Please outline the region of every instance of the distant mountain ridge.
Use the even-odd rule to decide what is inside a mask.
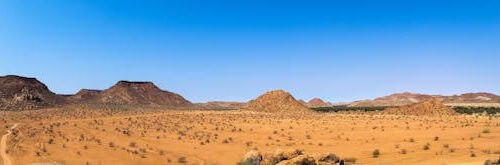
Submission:
[[[134,105],[159,106],[174,108],[179,108],[192,107],[193,104],[178,94],[162,90],[151,82],[144,82],[122,81],[117,82],[114,86],[104,90],[83,89],[74,95],[58,95],[49,90],[46,85],[34,78],[21,77],[21,76],[8,75],[0,77],[0,111],[11,111],[30,110],[54,107],[69,104],[111,104]]]
[[[448,96],[438,95],[431,95],[415,93],[407,92],[402,93],[397,93],[386,96],[381,97],[371,100],[363,100],[352,102],[347,106],[354,107],[362,107],[385,106],[399,106],[412,104],[420,102],[428,99],[435,98],[441,101],[446,104],[447,103],[500,103],[500,96],[490,93],[483,93],[485,92],[477,93],[467,93],[459,95]]]
[[[208,101],[210,102],[200,103],[195,103],[195,108],[198,109],[207,109],[218,110],[218,109],[222,110],[241,109],[247,107],[248,103],[246,102],[235,102],[217,101]]]
[[[54,93],[44,84],[35,78],[31,78],[13,75],[0,76],[0,111],[16,111],[37,109],[55,107],[68,104],[116,104],[135,105],[158,106],[169,108],[192,109],[238,109],[247,108],[250,104],[247,102],[231,102],[215,101],[204,103],[193,103],[178,94],[160,89],[154,83],[149,82],[120,81],[109,88],[104,90],[82,89],[74,95],[59,95]],[[399,106],[417,103],[434,97],[445,104],[458,103],[500,103],[500,96],[490,93],[468,93],[450,96],[420,94],[416,93],[404,92],[381,97],[371,100],[364,100],[352,102],[347,106],[356,107],[389,106]],[[312,99],[308,102],[301,100],[296,100],[286,92],[280,91],[270,92],[280,97],[274,101],[280,101],[293,104],[299,108],[298,104],[310,107],[324,107],[333,106],[333,104],[317,98]],[[268,103],[265,100],[260,103]]]

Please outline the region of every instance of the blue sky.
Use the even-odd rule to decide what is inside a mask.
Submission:
[[[329,101],[348,101],[371,98],[404,91],[448,95],[460,93],[485,91],[500,94],[500,0],[460,1],[420,0],[370,1],[356,0],[334,1],[259,1],[198,1],[188,0],[178,1],[84,0],[1,0],[0,5],[0,75],[14,74],[38,78],[56,93],[68,94],[75,93],[81,88],[105,89],[120,80],[152,81],[161,88],[178,93],[195,102],[212,100],[247,101],[268,90],[281,89],[289,91],[297,98],[308,100],[314,97],[319,97]]]

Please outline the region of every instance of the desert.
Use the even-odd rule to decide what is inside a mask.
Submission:
[[[0,0],[0,165],[379,165],[500,165],[500,0],[242,0]]]
[[[81,91],[74,96],[57,96],[48,90],[41,92],[25,82],[22,77],[5,76],[0,79],[9,79],[9,86],[17,80],[23,85],[17,86],[19,93],[11,93],[16,104],[8,104],[22,106],[0,111],[2,128],[6,140],[5,153],[2,157],[4,164],[199,164],[245,164],[246,153],[253,152],[262,155],[259,161],[250,164],[274,164],[283,163],[322,164],[313,156],[330,153],[335,161],[328,163],[359,164],[482,164],[487,161],[492,162],[500,157],[500,115],[484,113],[464,114],[458,113],[435,98],[417,103],[379,111],[351,111],[323,112],[310,109],[287,92],[282,90],[270,91],[248,102],[245,107],[238,109],[199,109],[203,104],[194,104],[184,99],[180,95],[162,91],[151,83],[120,82],[110,88],[108,96],[104,97],[105,92],[94,93],[83,99]],[[310,155],[311,162],[293,162],[293,157],[276,159],[276,152],[293,152],[306,158]],[[49,106],[43,101],[53,97],[64,100],[58,106]],[[48,106],[38,109],[19,110],[25,105],[33,107],[38,104]],[[150,95],[164,95],[161,99],[151,99]],[[44,84],[33,79],[26,78],[27,82]],[[5,96],[4,102],[12,102]],[[26,93],[26,88],[34,89]],[[51,97],[43,96],[47,92]],[[46,89],[42,84],[39,89]]]

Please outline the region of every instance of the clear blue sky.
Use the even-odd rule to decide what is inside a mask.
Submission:
[[[347,101],[371,98],[397,92],[407,91],[434,94],[452,94],[483,91],[500,94],[500,0],[486,0],[410,0],[376,1],[351,0],[335,1],[254,0],[248,1],[201,1],[181,0],[177,1],[83,0],[0,0],[0,75],[14,74],[38,78],[56,93],[69,94],[77,92],[81,88],[105,89],[120,80],[152,81],[163,89],[176,92],[195,102],[211,100],[246,101],[266,91],[273,89],[285,89],[301,100],[317,97],[330,101]]]

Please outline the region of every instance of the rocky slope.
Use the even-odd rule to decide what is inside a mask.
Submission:
[[[156,105],[160,106],[181,107],[187,107],[193,104],[181,96],[175,93],[170,92],[162,90],[155,85],[151,82],[139,82],[123,81],[119,81],[113,86],[105,90],[100,91],[98,90],[93,90],[83,89],[73,96],[69,96],[71,101],[77,103],[90,103],[113,104],[136,105]]]
[[[58,105],[65,103],[61,96],[59,96],[49,90],[46,85],[34,78],[21,77],[21,76],[8,75],[0,77],[0,110],[15,111],[36,109],[50,107]]]

